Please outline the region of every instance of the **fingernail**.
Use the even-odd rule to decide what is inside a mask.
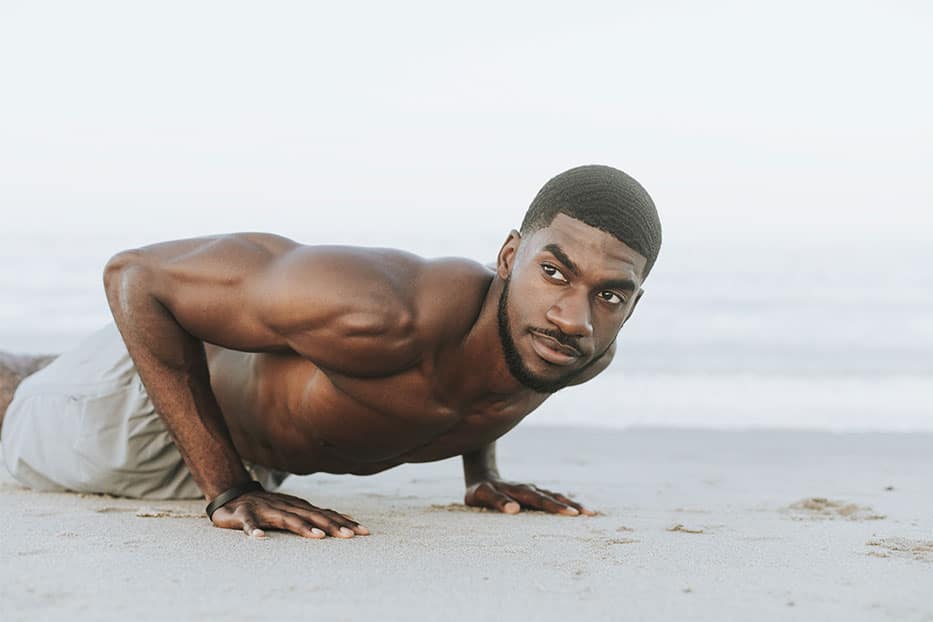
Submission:
[[[576,509],[572,507],[568,507],[561,511],[565,514],[573,516],[579,515],[580,512]]]
[[[320,529],[316,528],[311,528],[311,533],[316,535],[319,536],[326,536],[325,532]]]
[[[518,513],[520,510],[520,505],[515,502],[507,502],[504,506],[504,512],[511,514]]]
[[[256,528],[251,531],[250,535],[253,537],[262,537],[265,535],[263,530]]]
[[[351,537],[355,534],[354,533],[353,531],[345,527],[341,527],[339,531],[343,536],[347,537]]]
[[[361,535],[370,535],[370,531],[365,527],[361,525],[358,525],[357,528],[359,531],[357,532]]]

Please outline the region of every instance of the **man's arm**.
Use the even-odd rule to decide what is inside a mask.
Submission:
[[[385,375],[412,365],[417,355],[414,346],[409,286],[414,257],[391,251],[337,247],[306,247],[281,237],[262,234],[237,234],[164,243],[118,254],[106,264],[104,283],[110,308],[130,354],[158,413],[164,420],[194,478],[207,499],[249,479],[231,439],[210,384],[203,342],[245,351],[293,350],[311,359],[322,368],[359,375]],[[253,532],[264,526],[286,529],[311,537],[323,537],[320,528],[337,537],[366,531],[333,512],[322,511],[301,500],[271,493],[248,493],[216,512],[214,523]]]

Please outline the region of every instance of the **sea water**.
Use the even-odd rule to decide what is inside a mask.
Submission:
[[[667,242],[634,315],[620,333],[617,358],[609,369],[591,382],[556,393],[526,421],[530,424],[601,426],[778,427],[844,430],[933,430],[933,251],[924,246],[873,242],[772,241],[759,244],[725,242]],[[146,235],[88,234],[73,235],[58,233],[0,236],[0,350],[20,352],[59,352],[111,319],[101,285],[101,268],[113,252],[139,244]],[[451,249],[485,263],[494,260],[499,239],[475,239],[473,246],[435,239],[433,245],[395,235],[380,245],[415,249],[427,256],[445,255]],[[362,239],[368,245],[379,236]]]

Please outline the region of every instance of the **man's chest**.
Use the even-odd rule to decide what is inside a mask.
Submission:
[[[470,451],[491,442],[512,428],[534,407],[523,400],[458,399],[447,390],[449,382],[417,369],[387,378],[344,378],[318,374],[309,380],[305,394],[295,408],[296,416],[307,420],[309,430],[318,444],[350,460],[414,462],[437,460]]]
[[[456,397],[456,380],[420,368],[383,378],[351,378],[329,375],[301,357],[276,354],[250,354],[226,350],[209,352],[212,384],[237,445],[244,457],[296,472],[324,471],[343,472],[373,472],[399,463],[430,461],[459,455],[489,443],[507,432],[544,399],[464,399]]]

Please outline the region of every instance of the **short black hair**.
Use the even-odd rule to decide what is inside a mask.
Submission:
[[[648,275],[657,257],[661,243],[661,225],[655,205],[648,193],[633,177],[613,167],[601,165],[586,165],[570,169],[550,179],[535,196],[524,217],[520,231],[524,235],[550,225],[556,215],[562,213],[608,233],[647,258],[643,278]]]

